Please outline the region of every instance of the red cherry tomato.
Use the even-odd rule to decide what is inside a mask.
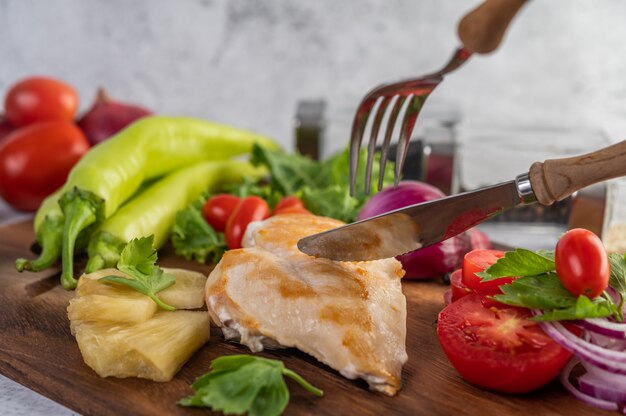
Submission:
[[[61,120],[72,121],[78,108],[79,101],[77,92],[69,85],[59,80],[45,77],[33,77],[22,80],[11,87],[5,99],[5,110],[7,120],[16,126],[22,126],[39,121]]]
[[[453,272],[450,276],[451,294],[451,301],[454,302],[471,293],[474,291],[464,285],[462,279],[462,269],[458,269]]]
[[[208,199],[203,206],[202,212],[205,219],[216,231],[224,231],[226,227],[228,219],[233,212],[240,201],[240,198],[234,195],[228,194],[218,194]]]
[[[312,215],[312,213],[306,209],[302,207],[296,206],[288,206],[286,207],[278,210],[274,210],[273,216],[279,215],[288,214],[299,214]]]
[[[483,271],[493,264],[497,262],[497,260],[505,255],[504,251],[494,250],[476,249],[465,254],[462,267],[463,273],[463,284],[467,287],[481,294],[497,294],[501,293],[499,286],[505,284],[511,283],[514,277],[506,277],[486,282],[482,282],[480,277],[475,274]]]
[[[571,353],[554,342],[549,336],[544,333],[536,322],[529,320],[532,315],[528,309],[509,306],[492,301],[478,294],[471,294],[445,307],[438,317],[437,335],[443,350],[451,363],[463,378],[469,382],[482,387],[508,393],[524,393],[537,389],[557,377],[561,370],[571,357]]]
[[[282,198],[274,208],[273,215],[275,215],[279,211],[289,207],[295,207],[305,209],[304,203],[298,197],[291,195],[293,196],[287,196]]]
[[[0,196],[15,209],[27,211],[33,211],[37,209],[43,199],[63,185],[69,172],[74,165],[89,149],[89,144],[85,136],[73,123],[66,121],[53,121],[36,123],[16,130],[3,140],[0,144]]]
[[[225,231],[225,237],[228,248],[233,249],[241,248],[241,244],[242,238],[249,223],[265,219],[269,217],[270,211],[267,202],[261,198],[254,196],[249,196],[241,200],[229,218],[227,224]]]
[[[584,295],[590,298],[598,296],[607,288],[610,274],[610,268],[606,251],[601,240],[592,232],[585,229],[572,229],[564,234],[557,243],[555,253],[556,270],[560,280],[564,287],[575,296]]]

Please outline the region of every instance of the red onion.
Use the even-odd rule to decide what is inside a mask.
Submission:
[[[152,112],[142,107],[113,100],[106,93],[101,87],[97,93],[96,99],[93,105],[81,118],[78,123],[79,127],[83,130],[92,145],[97,144],[107,139],[133,122],[141,118],[152,114]]]
[[[464,255],[472,248],[469,234],[464,233],[437,244],[396,257],[403,265],[406,278],[432,278],[453,271],[461,265]],[[372,197],[363,207],[358,217],[359,220],[368,218],[411,205],[441,198],[445,196],[440,190],[426,183],[415,181],[401,181],[397,188],[390,187],[383,190]],[[476,241],[483,245],[487,236],[478,235]]]
[[[579,388],[575,387],[570,380],[571,373],[578,363],[578,360],[572,359],[563,370],[560,379],[564,387],[573,395],[577,398],[587,403],[602,409],[615,411],[620,409],[620,405],[617,403],[601,399],[587,393],[582,392]]]
[[[626,414],[624,407],[626,403],[626,344],[624,340],[626,336],[626,324],[612,322],[607,319],[595,319],[580,320],[576,323],[587,330],[580,339],[570,332],[560,322],[540,322],[541,327],[555,342],[577,355],[564,369],[561,375],[561,381],[565,388],[578,398],[590,404],[606,410],[620,410]],[[577,387],[571,380],[572,370],[580,363],[588,371],[577,379]],[[539,311],[534,311],[535,315],[541,315]]]

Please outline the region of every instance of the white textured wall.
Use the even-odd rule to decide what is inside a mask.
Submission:
[[[306,97],[325,97],[333,108],[350,108],[373,85],[386,80],[421,74],[441,66],[456,45],[455,24],[465,11],[478,3],[474,0],[195,0],[183,1],[161,0],[126,1],[66,0],[0,0],[0,93],[4,94],[11,82],[30,74],[47,74],[66,79],[80,90],[83,109],[90,103],[96,87],[103,84],[112,95],[139,102],[161,113],[199,116],[250,128],[273,136],[290,147],[292,118],[297,100]],[[478,57],[452,76],[434,93],[431,99],[458,105],[466,123],[479,124],[550,126],[604,128],[613,139],[626,137],[626,0],[533,0],[513,25],[503,47],[490,57]]]

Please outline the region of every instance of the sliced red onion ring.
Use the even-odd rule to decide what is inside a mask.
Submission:
[[[578,384],[579,390],[583,393],[599,399],[616,403],[626,403],[626,387],[624,384],[618,383],[597,377],[590,373],[587,373],[578,378]]]
[[[616,339],[622,339],[626,340],[626,323],[620,323],[608,321],[607,319],[592,318],[579,321],[575,322],[585,329],[596,333],[604,336]]]
[[[561,374],[560,379],[564,387],[573,395],[577,398],[589,404],[605,410],[615,411],[620,410],[620,406],[614,402],[601,399],[588,394],[584,393],[575,386],[574,386],[570,380],[570,376],[572,371],[579,362],[577,359],[572,359],[564,368]]]
[[[557,322],[539,322],[545,333],[549,335],[555,342],[577,355],[580,359],[592,364],[603,370],[607,370],[616,374],[626,374],[626,353],[622,351],[614,351],[605,349],[597,346],[583,339],[577,337],[566,329],[563,325]]]

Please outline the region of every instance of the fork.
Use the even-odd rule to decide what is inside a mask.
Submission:
[[[406,79],[378,86],[372,90],[361,100],[353,121],[349,150],[350,170],[350,194],[355,195],[356,179],[362,142],[368,120],[373,113],[374,120],[371,124],[369,141],[367,147],[367,156],[364,191],[366,195],[370,193],[372,171],[377,139],[382,126],[384,132],[381,150],[378,190],[382,188],[387,158],[390,144],[398,116],[404,106],[396,155],[396,163],[394,171],[394,186],[398,185],[408,150],[408,144],[417,118],[428,96],[442,81],[445,75],[462,66],[474,52],[481,54],[490,53],[498,47],[509,24],[526,0],[485,0],[482,4],[463,17],[458,26],[458,33],[463,46],[459,47],[441,70],[418,78]],[[386,126],[381,125],[387,113]]]

